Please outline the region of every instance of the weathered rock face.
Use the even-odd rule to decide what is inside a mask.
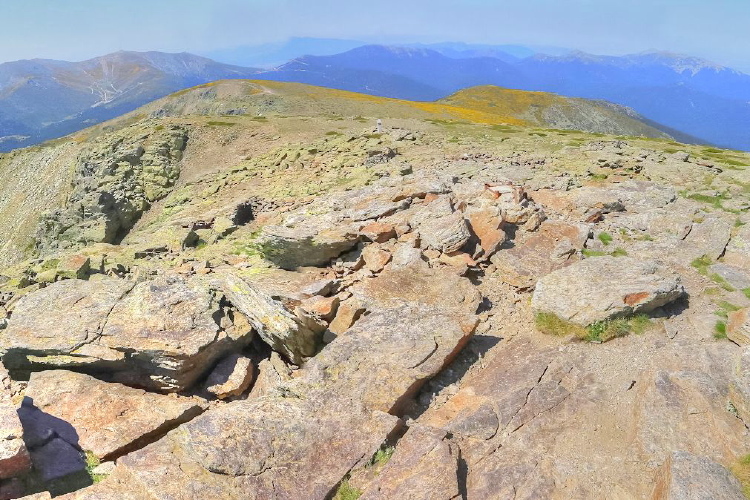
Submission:
[[[651,500],[700,500],[704,499],[727,500],[742,500],[746,498],[742,491],[740,483],[727,469],[707,458],[698,456],[682,451],[675,451],[666,464],[662,468]]]
[[[532,306],[535,311],[553,314],[564,320],[585,326],[610,318],[642,312],[648,312],[681,298],[686,293],[679,276],[662,268],[654,262],[640,260],[628,257],[598,257],[585,260],[565,268],[553,272],[538,281],[533,295]]]
[[[59,370],[51,370],[32,374],[25,394],[26,398],[20,412],[27,441],[42,442],[55,435],[73,446],[91,452],[103,460],[111,460],[161,437],[174,427],[191,419],[203,411],[202,405],[195,399],[155,394],[117,384],[106,383],[87,375]]]
[[[750,271],[750,226],[744,224],[732,238],[726,248],[726,252],[724,256],[724,262],[728,264],[737,266]]]
[[[0,363],[0,480],[6,479],[24,474],[31,468],[29,453],[23,440],[23,430],[16,411],[16,406],[11,399],[10,377],[4,367]]]
[[[263,340],[293,363],[300,365],[304,357],[309,357],[314,355],[320,342],[325,326],[316,320],[316,318],[299,307],[295,307],[293,315],[283,304],[246,280],[233,276],[226,276],[223,280],[222,286],[227,297],[250,322],[257,331]]]
[[[10,370],[37,370],[47,368],[73,368],[99,374],[115,381],[162,391],[178,391],[188,387],[210,368],[212,362],[224,354],[242,347],[252,339],[252,327],[240,317],[236,317],[221,301],[221,295],[199,279],[187,280],[173,275],[137,284],[115,279],[92,281],[70,280],[59,282],[22,299],[16,308],[11,326],[2,337],[5,350],[4,358]]]
[[[258,245],[264,256],[269,260],[284,269],[295,269],[302,266],[318,266],[323,265],[357,245],[360,236],[347,230],[329,229],[324,227],[299,227],[265,226],[262,237]]]
[[[187,131],[178,127],[171,127],[158,133],[147,129],[137,133],[130,129],[126,129],[120,133],[118,138],[106,137],[80,154],[76,161],[75,189],[67,201],[66,208],[57,209],[45,215],[40,223],[37,235],[37,248],[41,253],[98,242],[112,243],[118,241],[130,230],[141,215],[152,203],[164,197],[179,176],[180,170],[178,164],[187,141]]]

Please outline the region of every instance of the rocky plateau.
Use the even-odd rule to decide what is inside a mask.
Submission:
[[[552,500],[742,500],[750,489],[750,157],[744,153],[681,144],[668,139],[547,129],[474,120],[382,99],[291,84],[232,81],[202,86],[156,101],[135,112],[52,143],[0,155],[0,434],[0,499],[173,500],[211,499],[342,500]]]

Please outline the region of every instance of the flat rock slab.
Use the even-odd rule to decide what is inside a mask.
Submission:
[[[42,439],[54,433],[71,444],[92,453],[101,459],[112,460],[159,437],[178,425],[188,421],[201,413],[205,406],[196,399],[150,393],[122,385],[104,382],[87,375],[61,370],[51,370],[32,374],[25,394],[24,407],[21,413],[28,434]]]
[[[360,500],[381,500],[400,499],[423,500],[452,500],[461,498],[458,481],[458,472],[460,451],[457,446],[446,439],[448,432],[421,426],[416,426],[409,429],[399,443],[392,457],[378,475],[374,482],[368,486]]]
[[[291,390],[303,393],[312,392],[319,401],[360,401],[371,409],[400,414],[409,399],[414,396],[421,386],[450,362],[472,336],[477,324],[476,316],[417,305],[403,305],[384,311],[373,312],[359,319],[354,326],[338,337],[305,365]]]
[[[750,287],[750,267],[747,269],[730,265],[723,263],[717,263],[709,266],[709,272],[713,274],[717,274],[723,278],[733,287],[742,290]]]
[[[235,321],[221,302],[222,294],[198,278],[187,279],[170,275],[137,284],[115,279],[93,281],[69,280],[56,283],[23,298],[18,303],[10,326],[0,337],[0,344],[5,353],[3,358],[10,370],[33,371],[54,368],[66,368],[89,372],[119,382],[165,392],[177,392],[190,386],[222,355],[241,348],[252,340],[252,328],[245,320]]]
[[[643,261],[628,257],[606,257],[590,258],[551,273],[538,281],[532,300],[533,311],[553,314],[562,319],[584,326],[615,317],[650,311],[674,301],[685,295],[685,290],[678,275],[662,268],[653,261]]]
[[[746,498],[742,492],[742,488],[738,480],[727,469],[707,458],[698,456],[682,451],[675,451],[662,467],[652,499],[657,500],[742,500]]]
[[[277,396],[234,402],[208,412],[168,434],[164,439],[119,459],[114,475],[103,482],[68,497],[77,499],[144,498],[179,500],[192,500],[197,498],[248,499],[262,500],[273,498],[324,500],[348,471],[361,461],[369,459],[398,424],[396,417],[377,412],[373,413],[355,405],[338,411],[296,397],[282,398]],[[113,495],[113,491],[127,493],[122,496]],[[141,492],[139,496],[127,492]]]

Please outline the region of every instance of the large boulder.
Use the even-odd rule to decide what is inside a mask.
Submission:
[[[9,370],[28,369],[36,362],[46,366],[77,366],[95,363],[104,363],[104,359],[93,352],[93,346],[101,336],[103,328],[110,313],[117,302],[134,287],[134,282],[110,278],[97,281],[66,280],[55,283],[20,299],[14,309],[13,318],[8,328],[0,333],[0,347],[3,353],[3,360]],[[117,362],[123,358],[119,355],[111,352],[109,362]]]
[[[167,433],[171,429],[195,417],[203,411],[203,406],[197,399],[156,394],[118,384],[107,383],[84,374],[60,370],[32,373],[20,413],[28,441],[42,442],[54,435],[66,441],[71,445],[90,452],[102,459],[111,460],[148,443]]]
[[[222,300],[222,295],[204,281],[169,275],[136,284],[116,279],[106,279],[92,282],[73,280],[59,282],[21,299],[16,307],[11,325],[0,338],[5,352],[3,359],[10,370],[31,371],[54,368],[65,368],[88,372],[114,381],[160,391],[173,392],[186,389],[208,370],[217,358],[241,348],[252,340],[253,329],[242,316],[237,316]]]
[[[473,334],[477,324],[476,316],[422,305],[405,303],[361,317],[345,334],[339,336],[306,364],[296,382],[296,392],[313,392],[320,401],[360,401],[370,408],[397,414],[401,414],[422,385],[453,360]]]
[[[321,266],[326,264],[343,253],[353,248],[359,242],[360,236],[353,230],[302,225],[297,227],[275,226],[266,226],[257,244],[260,251],[265,258],[284,269],[294,269],[304,266]]]
[[[584,326],[612,318],[650,311],[674,301],[686,294],[679,275],[662,268],[654,261],[643,261],[629,257],[611,257],[607,256],[587,259],[551,273],[538,281],[532,299],[532,307],[535,312],[550,313],[564,320]]]

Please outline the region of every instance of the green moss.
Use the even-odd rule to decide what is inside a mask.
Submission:
[[[705,255],[696,259],[691,262],[691,266],[695,268],[701,275],[708,276],[708,267],[714,263],[707,255]]]
[[[333,495],[333,500],[355,500],[359,499],[363,492],[350,484],[348,478],[345,478],[339,485],[334,496]]]
[[[640,334],[644,333],[651,323],[650,317],[641,313],[633,316],[621,318],[616,318],[595,323],[591,325],[587,328],[587,335],[583,339],[592,342],[605,342],[614,338],[625,336],[631,333]]]
[[[86,472],[90,477],[93,483],[97,483],[108,477],[103,474],[95,474],[93,470],[101,464],[100,460],[94,453],[90,451],[85,451],[86,468]]]
[[[536,327],[540,332],[551,335],[560,336],[574,336],[578,338],[584,338],[587,333],[585,328],[581,326],[565,320],[552,313],[540,312],[535,315],[535,321]]]
[[[609,233],[603,232],[598,235],[598,239],[606,246],[612,243],[613,239],[612,235],[609,234]]]
[[[750,288],[746,288],[742,290],[742,291],[745,296],[750,299]]]
[[[726,339],[727,337],[726,330],[727,326],[725,321],[717,321],[714,328],[715,332],[714,333],[714,338],[719,339]]]

